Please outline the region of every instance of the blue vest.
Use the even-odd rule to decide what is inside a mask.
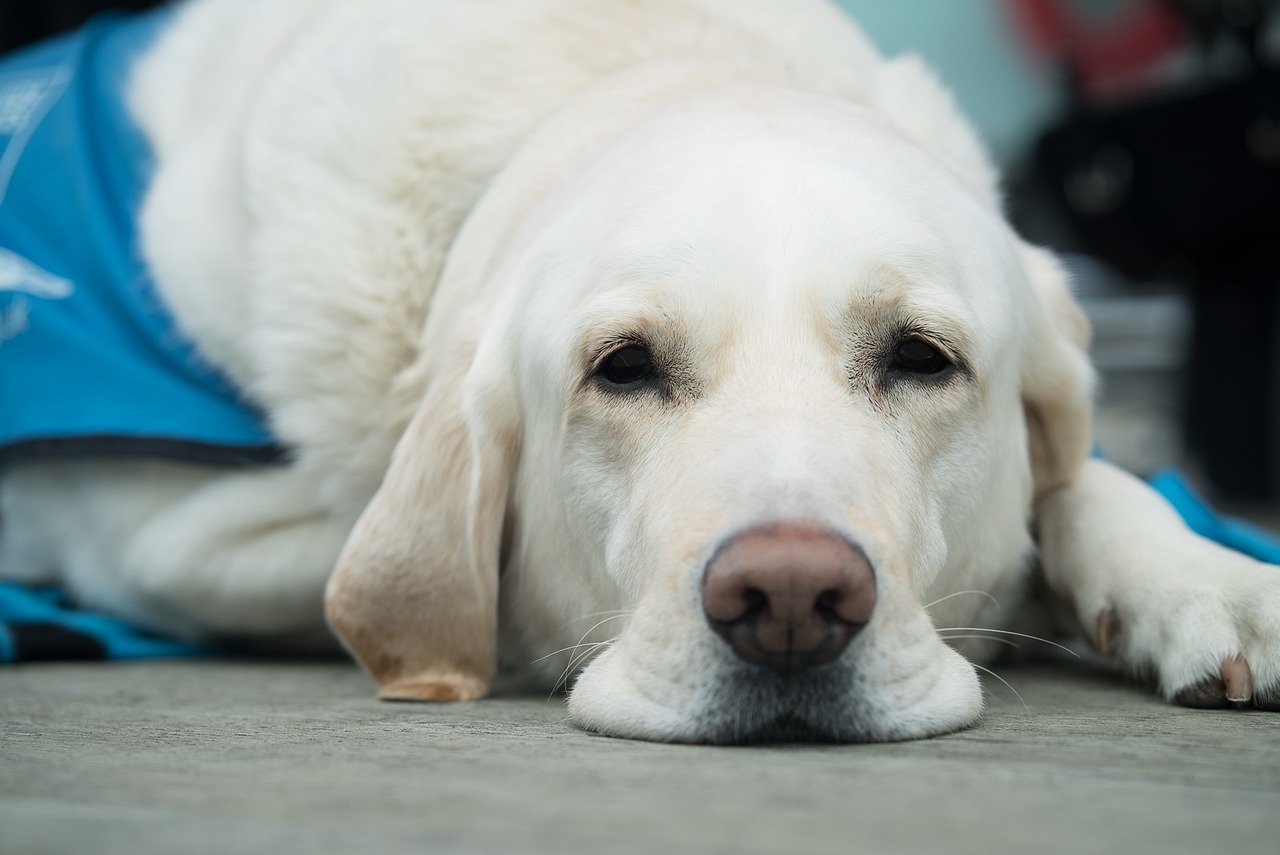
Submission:
[[[36,455],[121,454],[231,464],[273,461],[282,454],[259,412],[198,351],[168,313],[140,256],[136,221],[152,167],[147,143],[127,112],[122,95],[133,61],[170,19],[169,10],[138,16],[103,16],[77,32],[0,58],[0,462]]]

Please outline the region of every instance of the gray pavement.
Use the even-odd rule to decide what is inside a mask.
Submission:
[[[1002,685],[990,682],[990,711],[981,727],[940,738],[903,744],[851,746],[690,747],[621,741],[584,734],[565,724],[562,698],[509,697],[453,706],[377,703],[367,678],[347,663],[184,663],[27,665],[0,669],[0,854],[23,853],[503,853],[836,852],[841,853],[1280,852],[1280,715],[1254,712],[1200,712],[1170,707],[1108,672],[1084,665],[1012,667],[1001,672],[1023,697],[1026,708]]]

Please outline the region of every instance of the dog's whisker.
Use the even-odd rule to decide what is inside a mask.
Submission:
[[[549,658],[565,652],[574,650],[583,645],[584,641],[593,631],[609,621],[622,617],[630,616],[630,612],[622,612],[614,614],[599,621],[586,631],[575,644],[547,654],[532,661],[531,664],[535,664]],[[595,614],[601,614],[604,612],[599,612]]]
[[[599,627],[612,620],[630,615],[627,613],[621,613],[608,616],[599,621],[582,634],[578,642],[573,646],[549,655],[553,656],[568,650],[576,650],[581,647],[586,647],[585,653],[571,654],[568,663],[553,687],[552,693],[558,690],[563,683],[567,687],[567,682],[575,667],[585,657],[610,641],[585,643],[588,636]]]
[[[550,700],[555,694],[561,690],[562,686],[567,687],[567,679],[570,673],[570,669],[567,664],[565,668],[558,676],[549,693],[548,700]]]
[[[947,634],[939,633],[945,640],[960,639],[964,639],[985,640],[1002,644],[1018,649],[1022,649],[1020,645],[1013,641],[993,636],[981,634]]]
[[[988,592],[976,589],[968,589],[966,590],[957,591],[939,598],[922,606],[926,610],[943,602],[959,596],[971,594],[983,596],[990,600],[998,611],[1001,607],[998,599]]]
[[[631,613],[620,613],[604,618],[596,623],[583,634],[579,641],[579,645],[593,632],[598,628],[604,624],[622,617],[629,617]]]
[[[567,687],[568,678],[575,673],[587,658],[593,656],[598,653],[599,649],[607,646],[611,644],[612,640],[600,642],[594,642],[588,645],[584,645],[584,649],[572,657],[566,667],[566,672],[563,676],[563,681]]]
[[[567,688],[568,681],[574,670],[575,665],[584,656],[607,644],[608,642],[581,642],[568,649],[574,651],[570,655],[566,665],[558,677],[552,689],[553,694],[563,686]]]
[[[563,653],[578,650],[583,644],[581,641],[570,646],[562,648],[530,661],[530,664],[536,664],[545,660]],[[601,642],[592,642],[595,643],[603,643]]]
[[[609,621],[620,617],[629,616],[629,613],[625,614],[618,614],[600,621],[593,626],[573,645],[554,651],[532,660],[530,664],[535,664],[560,654],[578,649],[583,643],[588,635],[598,627]]]
[[[572,657],[553,686],[551,692],[552,696],[563,687],[567,689],[569,679],[584,659],[597,653],[600,648],[607,647],[613,643],[613,638],[607,641],[586,643],[574,646],[585,648]]]
[[[552,688],[552,695],[562,689],[567,689],[569,679],[573,671],[573,663],[575,659],[571,657],[570,661],[561,672]],[[589,651],[603,644],[603,642],[592,643],[587,647]]]
[[[587,637],[598,628],[608,622],[623,617],[629,617],[632,613],[621,609],[594,613],[607,615],[584,632],[577,643],[568,647],[562,648],[531,661],[532,665],[555,656],[569,652],[570,654],[568,662],[552,687],[551,695],[555,694],[563,684],[566,688],[569,678],[586,657],[594,653],[600,648],[611,643],[613,639],[599,642],[586,642]],[[582,619],[595,615],[584,615]]]
[[[974,632],[989,633],[1019,637],[1043,643],[1059,649],[1079,659],[1079,654],[1068,647],[1053,641],[1037,636],[1013,631],[984,627],[947,627],[938,629],[939,634],[945,637],[944,633],[961,632]]]
[[[561,626],[561,629],[566,629],[575,624],[594,617],[603,616],[610,616],[609,619],[631,615],[634,610],[617,609],[619,610],[604,610],[584,614],[574,618]]]
[[[1006,680],[992,670],[981,665],[970,663],[974,668],[979,670],[988,674],[1006,686],[1014,695],[1019,701],[1024,708],[1025,713],[1030,716],[1031,712],[1028,706],[1024,700],[1014,687]]]

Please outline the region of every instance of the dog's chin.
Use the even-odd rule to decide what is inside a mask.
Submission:
[[[668,698],[645,690],[610,661],[597,661],[583,673],[569,698],[570,721],[581,728],[607,736],[668,742],[738,745],[790,743],[859,743],[896,741],[928,737],[967,728],[977,722],[982,706],[980,685],[972,667],[959,656],[940,661],[932,674],[918,674],[924,693],[913,693],[900,683],[891,690],[877,686],[848,664],[836,663],[788,675],[738,663],[718,670],[718,676],[702,685],[692,698],[677,699],[674,685]]]
[[[860,680],[852,669],[837,663],[789,674],[780,674],[766,668],[739,664],[725,669],[713,685],[702,705],[701,722],[705,742],[725,744],[752,744],[790,742],[861,742],[875,740],[861,702]]]

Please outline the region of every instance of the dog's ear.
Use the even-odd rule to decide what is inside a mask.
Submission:
[[[1027,352],[1023,364],[1021,382],[1031,464],[1037,496],[1071,481],[1086,461],[1092,446],[1092,409],[1094,374],[1088,355],[1090,331],[1087,319],[1071,294],[1065,272],[1049,251],[1023,244],[1021,248],[1022,264],[1033,290],[1031,324],[1027,337]]]
[[[465,343],[444,356],[442,365],[432,372],[422,400],[396,447],[384,481],[352,531],[326,590],[326,616],[332,628],[377,683],[379,698],[402,700],[466,700],[485,695],[496,671],[498,588],[501,535],[515,445],[513,421],[492,413],[496,393],[474,394],[473,360],[476,349],[475,338],[467,335]]]

